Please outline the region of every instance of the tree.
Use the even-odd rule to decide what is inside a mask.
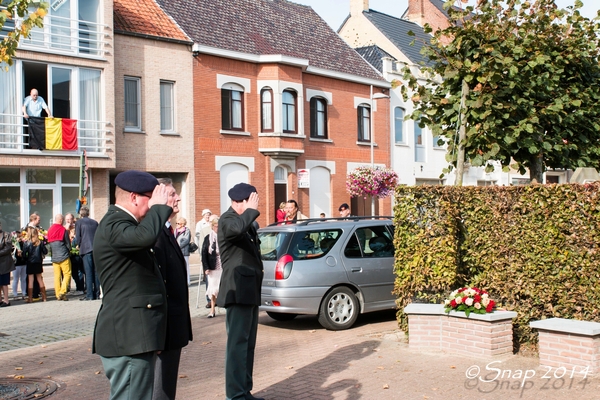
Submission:
[[[6,34],[0,43],[0,66],[8,65],[5,68],[13,64],[13,60],[20,40],[24,37],[28,37],[32,28],[36,27],[43,28],[43,19],[47,12],[48,4],[37,0],[0,0],[0,29],[4,26],[7,21],[15,21],[15,15],[20,18],[19,23],[15,23],[15,28]],[[29,12],[30,3],[38,7],[35,11]]]
[[[485,166],[487,172],[494,170],[493,161],[499,161],[506,173],[510,167],[524,174],[528,168],[533,182],[542,182],[542,176],[546,168],[600,167],[600,68],[598,56],[600,49],[600,13],[592,20],[582,17],[579,11],[583,4],[580,0],[565,10],[557,8],[553,0],[538,0],[534,2],[515,0],[479,0],[477,6],[462,10],[452,7],[452,0],[444,4],[450,15],[451,26],[434,33],[430,44],[425,45],[422,52],[431,62],[422,68],[422,76],[419,80],[405,67],[404,76],[408,82],[402,89],[406,99],[410,94],[415,105],[411,118],[431,127],[434,136],[444,136],[448,144],[447,160],[452,164],[445,172],[457,165],[457,151],[460,144],[464,145],[466,159],[474,166]],[[466,131],[466,138],[459,143],[458,134],[461,122]],[[431,28],[425,25],[425,30],[431,34]],[[461,107],[461,93],[464,101]]]

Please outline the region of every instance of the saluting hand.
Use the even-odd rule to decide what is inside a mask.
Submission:
[[[259,197],[257,193],[256,192],[252,192],[249,197],[245,204],[246,205],[245,209],[251,208],[252,209],[258,209],[259,201]]]
[[[158,184],[154,189],[151,197],[148,202],[148,206],[151,207],[154,205],[166,205],[169,199],[167,187],[163,184]]]

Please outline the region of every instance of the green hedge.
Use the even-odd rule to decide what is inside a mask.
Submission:
[[[398,297],[398,316],[401,327],[406,330],[408,324],[402,308],[413,301],[439,303],[453,290],[465,286],[474,286],[486,290],[503,308],[517,312],[518,316],[514,323],[516,346],[524,342],[536,343],[536,336],[528,326],[530,321],[553,317],[569,318],[600,322],[600,251],[600,214],[599,183],[581,185],[573,184],[494,187],[401,186],[396,189],[394,205],[396,258],[395,265],[396,278],[395,291]]]

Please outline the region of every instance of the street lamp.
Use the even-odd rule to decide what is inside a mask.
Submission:
[[[373,91],[373,85],[370,85],[370,109],[371,107],[370,114],[370,159],[372,171],[375,167],[374,160],[374,100],[387,98],[391,97],[382,93],[378,93],[374,94]],[[372,194],[371,205],[371,216],[374,216],[375,212],[375,199]]]

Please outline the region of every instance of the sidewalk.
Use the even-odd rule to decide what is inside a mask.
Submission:
[[[322,329],[315,317],[301,316],[290,322],[278,322],[271,319],[262,311],[259,316],[259,328],[254,373],[254,394],[270,400],[391,399],[413,400],[434,399],[551,399],[600,399],[600,378],[594,377],[570,376],[571,371],[539,368],[537,359],[518,356],[490,359],[460,357],[439,352],[420,353],[409,350],[403,333],[397,330],[394,311],[361,315],[354,329],[335,332]],[[11,376],[18,375],[25,377],[20,381],[48,379],[58,383],[58,391],[48,398],[72,400],[108,399],[109,387],[99,356],[91,354],[91,331],[100,302],[53,301],[0,309],[0,333],[34,331],[27,340],[13,334],[0,338],[0,344],[30,340],[33,345],[0,352],[0,399],[3,385],[16,382]],[[178,399],[224,399],[224,351],[226,340],[224,310],[213,319],[206,319],[206,308],[194,309],[197,286],[191,286],[194,341],[184,348],[179,372]],[[58,341],[72,334],[74,338]]]

